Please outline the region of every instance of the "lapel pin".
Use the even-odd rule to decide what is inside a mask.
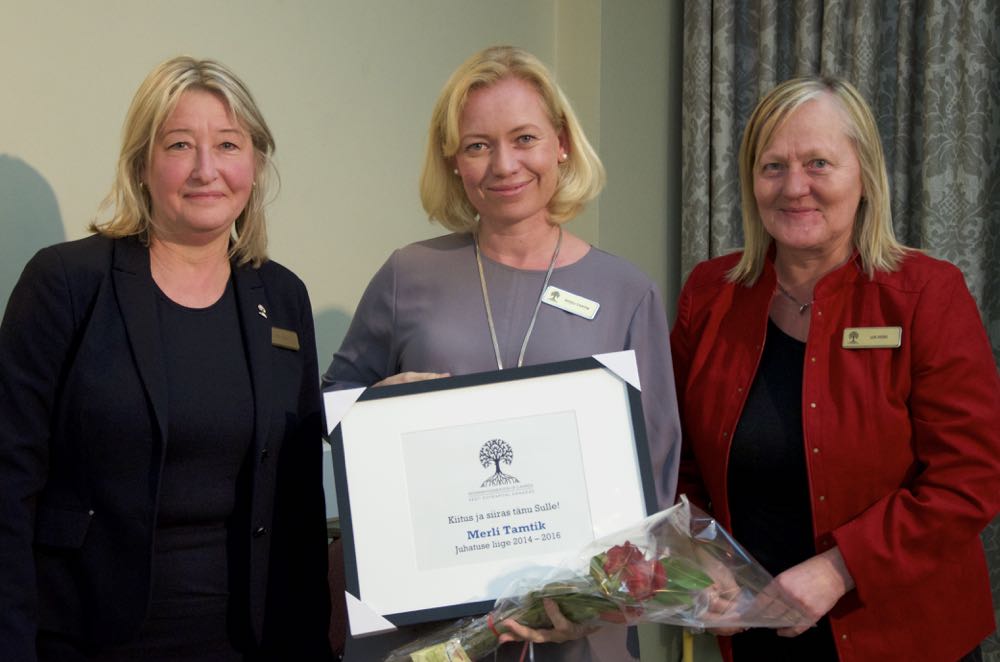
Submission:
[[[267,313],[266,309],[262,304],[258,304],[257,309],[260,316],[266,319],[267,317]]]

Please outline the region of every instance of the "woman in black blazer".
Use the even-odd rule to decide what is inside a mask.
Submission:
[[[178,56],[159,65],[140,86],[127,115],[117,177],[108,200],[115,208],[109,221],[91,226],[96,235],[43,249],[27,265],[11,297],[0,330],[0,652],[8,660],[321,660],[329,657],[325,514],[322,488],[320,403],[312,314],[304,284],[290,271],[267,259],[264,210],[274,141],[249,91],[233,73],[218,63]]]

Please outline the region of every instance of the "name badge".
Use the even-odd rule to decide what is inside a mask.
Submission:
[[[902,332],[901,327],[852,327],[843,330],[842,347],[848,349],[891,348],[899,348],[901,344],[901,338]]]
[[[597,313],[600,306],[599,303],[580,296],[554,286],[548,286],[542,296],[542,301],[547,304],[565,311],[582,317],[589,320],[593,320]]]
[[[278,347],[295,351],[300,349],[297,333],[291,330],[276,327],[272,327],[272,345]]]

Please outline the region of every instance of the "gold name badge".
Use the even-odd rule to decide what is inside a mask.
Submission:
[[[296,351],[300,349],[298,337],[294,331],[277,327],[272,327],[272,345],[274,346]]]
[[[899,348],[901,345],[902,327],[853,327],[844,329],[842,343],[843,348],[850,349],[891,348]]]

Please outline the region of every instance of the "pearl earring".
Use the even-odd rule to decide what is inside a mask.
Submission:
[[[459,171],[456,167],[454,170],[453,168],[453,174],[457,176],[458,174],[459,176]]]

